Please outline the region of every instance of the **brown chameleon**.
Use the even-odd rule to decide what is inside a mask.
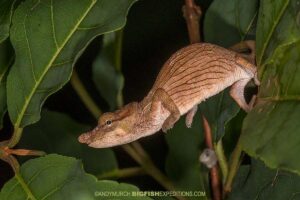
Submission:
[[[182,115],[186,114],[186,126],[190,128],[197,109],[197,105],[206,99],[222,91],[227,87],[231,86],[230,94],[241,108],[248,112],[252,107],[251,103],[247,104],[244,97],[244,89],[247,84],[252,78],[258,86],[256,66],[248,61],[239,54],[216,45],[205,43],[193,44],[181,49],[172,55],[163,66],[152,88],[146,97],[140,102],[133,102],[126,105],[117,111],[105,113],[100,117],[97,127],[91,131],[80,135],[79,142],[88,144],[90,147],[99,148],[106,148],[131,142],[143,137],[148,136],[157,132],[161,129],[165,132],[172,127],[180,117]]]

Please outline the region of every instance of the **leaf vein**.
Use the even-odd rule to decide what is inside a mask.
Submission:
[[[287,7],[290,1],[291,0],[287,0],[285,3],[285,4],[282,8],[279,14],[272,25],[271,30],[270,30],[264,43],[263,44],[261,53],[258,58],[257,61],[258,65],[262,64],[261,63],[262,58],[267,47],[272,35],[273,35],[276,25],[279,23],[280,19]]]
[[[23,106],[20,114],[17,118],[16,122],[14,125],[15,127],[19,127],[21,123],[23,116],[35,92],[48,71],[57,57],[68,41],[77,29],[80,24],[87,15],[88,13],[92,8],[96,2],[96,0],[92,0],[90,5],[87,8],[87,9],[79,19],[75,25],[73,29],[72,28],[69,34],[68,34],[66,38],[62,43],[62,44],[57,50],[54,54],[52,58],[49,62],[45,68],[45,69],[38,80],[37,81],[30,93],[27,100],[25,102]]]
[[[31,50],[27,34],[26,28],[26,24],[25,22],[27,18],[27,14],[26,16],[23,24],[25,36],[27,47],[29,53],[29,57],[32,75],[33,75],[33,80],[34,78],[35,84],[37,82],[36,77],[34,70],[34,66],[33,63]]]
[[[55,28],[54,17],[53,4],[53,0],[51,0],[51,4],[50,6],[51,10],[50,8],[51,14],[51,22],[52,32],[53,38],[56,48],[57,49],[58,49],[58,45],[57,41]]]

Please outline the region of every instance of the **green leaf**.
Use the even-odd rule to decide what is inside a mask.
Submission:
[[[110,107],[110,110],[114,110],[118,107],[123,105],[122,95],[122,91],[124,84],[124,78],[120,70],[121,62],[120,58],[122,39],[122,31],[115,32],[104,34],[103,39],[103,47],[101,52],[94,62],[93,65],[93,80],[95,83],[98,90],[104,99],[106,100]]]
[[[200,104],[201,114],[202,112],[207,119],[214,135],[214,141],[218,141],[219,140],[224,136],[225,132],[225,127],[228,122],[235,116],[236,116],[240,109],[229,94],[228,90],[225,90],[225,91],[213,97],[207,101]]]
[[[16,60],[8,76],[8,109],[10,117],[15,127],[24,127],[39,120],[41,107],[46,98],[61,88],[70,78],[74,63],[92,39],[101,34],[117,30],[124,26],[125,22],[125,18],[129,8],[136,0],[126,0],[118,2],[109,0],[42,0],[28,0],[19,5],[14,14],[13,19],[13,25],[11,29],[11,40],[16,52]]]
[[[192,128],[187,128],[185,124],[184,118],[182,118],[176,123],[174,128],[169,131],[165,136],[169,150],[168,155],[166,161],[166,171],[168,176],[172,181],[177,189],[183,191],[198,191],[205,192],[208,186],[207,177],[207,172],[200,168],[199,158],[201,145],[203,142],[202,127],[201,123],[202,121],[198,112],[195,117],[193,123]],[[186,198],[191,200],[195,199],[208,199],[209,192],[206,192],[206,196],[199,197],[193,196]]]
[[[118,168],[116,158],[113,151],[110,149],[98,149],[90,148],[86,145],[80,144],[77,139],[79,134],[91,128],[79,123],[64,114],[51,111],[43,111],[41,120],[37,123],[33,125],[29,126],[24,129],[23,135],[19,143],[18,142],[18,147],[28,149],[33,149],[42,150],[48,153],[55,153],[74,157],[79,158],[83,160],[84,167],[87,172],[92,173],[96,175],[100,175],[103,173],[114,170]]]
[[[224,46],[228,46],[232,45],[237,42],[244,40],[246,36],[250,34],[254,34],[253,30],[253,26],[257,15],[258,5],[259,0],[228,0],[225,2],[222,0],[214,0],[208,9],[205,16],[204,23],[204,35],[206,41],[214,41],[214,43]]]
[[[260,3],[259,18],[257,26],[257,44],[256,42],[257,50],[257,63],[260,67],[266,63],[267,58],[271,59],[273,54],[278,46],[283,46],[296,41],[299,40],[299,19],[297,13],[299,5],[298,5],[297,1],[283,0],[279,0],[275,2],[271,0],[266,0]],[[260,68],[260,72],[263,70]]]
[[[262,64],[260,66],[261,76],[261,84],[259,90],[257,104],[255,108],[246,118],[243,125],[243,132],[241,136],[241,142],[244,150],[253,157],[263,160],[268,167],[286,169],[300,174],[300,162],[298,153],[300,150],[300,128],[299,124],[300,112],[300,75],[300,59],[299,55],[300,49],[300,33],[298,17],[300,6],[296,0],[290,1],[279,1],[273,2],[267,1],[263,1],[259,13],[259,20],[257,32],[257,42],[258,62]],[[272,20],[272,27],[267,28],[267,23]]]
[[[14,58],[13,49],[9,41],[10,40],[3,41],[5,42],[0,43],[0,130],[2,127],[2,120],[5,113],[7,109],[6,96],[6,81],[7,73],[11,64],[12,64],[13,58]]]
[[[242,166],[239,170],[234,183],[232,192],[229,195],[228,200],[255,200],[259,199],[268,200],[279,200],[288,199],[295,200],[300,198],[300,177],[285,171],[277,170],[272,170],[266,167],[262,162],[252,159],[251,166]]]
[[[17,0],[2,0],[0,3],[0,43],[2,43],[9,35],[9,31],[11,23],[11,21],[15,5],[16,5]]]
[[[0,199],[5,200],[22,200],[26,199],[39,200],[43,199],[56,200],[70,199],[75,200],[90,200],[101,199],[105,200],[110,199],[117,200],[126,200],[133,199],[142,200],[151,199],[146,197],[134,197],[131,195],[139,190],[135,186],[123,183],[119,183],[112,181],[97,181],[96,178],[88,174],[83,171],[81,162],[72,157],[68,157],[52,154],[46,156],[30,160],[22,165],[19,173],[16,174],[14,178],[7,182],[2,189],[0,195]],[[119,197],[115,195],[104,196],[106,194],[113,194],[114,191],[117,194],[124,194]]]

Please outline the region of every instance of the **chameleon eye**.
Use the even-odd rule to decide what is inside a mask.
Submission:
[[[107,120],[105,123],[105,125],[109,126],[113,123],[112,122],[111,120]]]

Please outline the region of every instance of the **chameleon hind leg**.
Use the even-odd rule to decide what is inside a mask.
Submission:
[[[186,116],[186,118],[185,123],[188,128],[191,128],[193,120],[194,117],[198,109],[198,105],[196,105],[190,110],[189,110]]]
[[[252,108],[254,104],[256,97],[256,95],[253,96],[249,104],[248,105],[245,99],[244,94],[245,87],[247,84],[251,79],[243,79],[234,83],[231,87],[230,94],[231,96],[241,108],[247,112],[249,112]]]
[[[168,110],[170,113],[170,114],[166,120],[164,122],[162,126],[162,130],[163,132],[167,132],[167,130],[171,129],[178,120],[180,117],[180,113],[177,107],[174,102],[164,89],[160,88],[158,88],[155,92],[153,96],[153,100],[151,108],[151,110],[156,108],[154,108],[157,102],[160,102],[164,108]]]

